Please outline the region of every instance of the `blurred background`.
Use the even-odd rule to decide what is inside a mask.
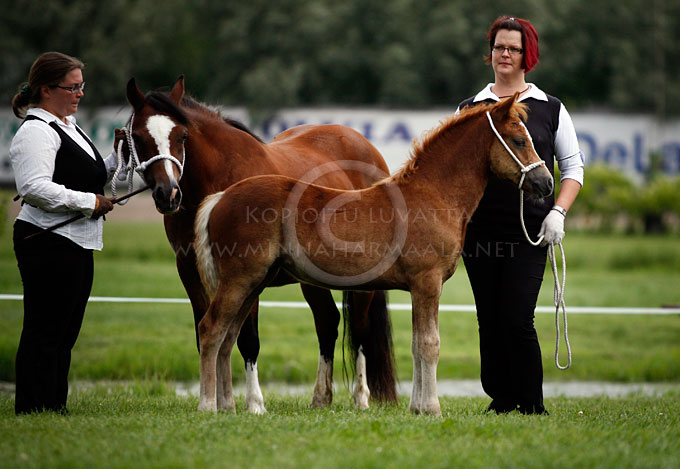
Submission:
[[[31,63],[42,52],[55,49],[81,58],[86,64],[87,91],[77,118],[103,151],[109,151],[113,128],[122,125],[129,115],[124,92],[126,82],[134,75],[143,91],[170,87],[180,74],[185,76],[188,92],[198,100],[223,107],[225,113],[243,121],[267,141],[294,124],[332,122],[348,125],[362,132],[384,154],[392,172],[404,162],[413,139],[455,110],[458,104],[494,79],[482,58],[489,51],[485,35],[493,19],[502,13],[531,19],[540,36],[540,64],[526,78],[563,101],[572,114],[588,166],[587,183],[574,209],[582,225],[650,232],[678,230],[680,146],[680,0],[531,0],[471,2],[467,0],[253,0],[245,2],[230,0],[109,0],[19,1],[0,0],[0,118],[0,183],[11,188],[13,181],[7,155],[10,141],[20,122],[8,106],[20,83],[26,80]]]

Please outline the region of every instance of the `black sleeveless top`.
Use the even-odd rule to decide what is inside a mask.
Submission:
[[[106,166],[98,150],[87,136],[76,126],[78,132],[92,148],[96,158],[94,159],[79,145],[69,136],[64,132],[55,121],[48,124],[60,135],[61,143],[55,159],[55,166],[52,181],[69,189],[81,192],[93,193],[103,195],[107,177]],[[29,115],[24,121],[35,120],[45,121],[37,116]]]
[[[525,240],[521,226],[519,210],[519,190],[514,182],[501,179],[491,172],[487,187],[478,208],[473,215],[468,226],[468,234],[494,239],[517,240]],[[547,95],[548,101],[531,98],[520,101],[528,106],[528,119],[526,123],[537,153],[546,163],[546,167],[554,177],[555,134],[558,128],[561,103],[557,98]],[[536,239],[543,220],[554,204],[554,194],[541,200],[532,200],[525,192],[524,205],[524,218],[526,227],[532,239]],[[461,102],[458,109],[483,103],[495,103],[491,100],[473,102],[474,96]]]

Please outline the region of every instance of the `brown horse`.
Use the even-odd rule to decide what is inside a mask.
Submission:
[[[414,147],[411,162],[398,173],[366,189],[349,191],[327,188],[282,176],[264,176],[249,178],[205,199],[196,217],[195,242],[199,272],[212,301],[199,327],[201,351],[200,410],[216,410],[216,358],[219,353],[229,355],[241,325],[260,291],[282,271],[300,281],[322,287],[355,290],[400,289],[412,292],[412,307],[414,376],[410,407],[414,413],[441,414],[436,385],[436,370],[439,352],[438,304],[443,282],[454,273],[463,245],[467,223],[482,197],[490,172],[521,185],[525,191],[544,198],[553,191],[553,179],[534,150],[529,134],[521,119],[526,119],[526,109],[515,97],[491,106],[479,106],[462,112],[444,122]],[[508,154],[511,146],[518,155],[515,162]],[[231,382],[220,384],[231,389]],[[233,397],[227,404],[233,409]]]
[[[230,119],[184,95],[184,82],[181,76],[169,93],[151,92],[144,96],[132,78],[127,87],[127,97],[134,111],[128,125],[133,159],[140,165],[137,170],[152,188],[156,207],[164,216],[166,234],[176,254],[178,272],[192,304],[196,327],[210,304],[197,272],[193,243],[194,218],[200,202],[206,197],[250,176],[265,174],[280,174],[300,178],[314,168],[324,166],[326,171],[313,180],[319,184],[344,189],[364,188],[388,174],[388,168],[378,151],[361,135],[347,127],[335,125],[306,125],[293,128],[281,134],[271,144],[265,144],[242,124]],[[364,407],[368,406],[369,395],[381,401],[397,401],[390,327],[385,291],[344,294],[345,316],[352,356],[356,358],[356,374],[355,399]],[[302,285],[303,294],[313,312],[320,348],[319,367],[311,406],[327,406],[332,401],[333,364],[340,314],[329,291],[312,285]],[[238,345],[246,364],[246,400],[248,411],[255,413],[266,412],[257,376],[257,358],[259,351],[257,320],[257,301],[252,301],[250,313],[239,335]],[[272,285],[296,282],[283,274]]]

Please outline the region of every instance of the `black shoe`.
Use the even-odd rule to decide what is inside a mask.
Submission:
[[[517,409],[517,405],[505,402],[502,402],[497,400],[493,400],[485,412],[494,412],[497,414],[503,414],[511,412]]]
[[[544,407],[542,404],[534,405],[533,403],[528,405],[519,405],[517,410],[521,413],[525,415],[550,415],[548,411]]]

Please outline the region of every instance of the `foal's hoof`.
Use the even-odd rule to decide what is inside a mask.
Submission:
[[[216,413],[217,409],[216,404],[212,404],[212,405],[208,403],[199,402],[198,409],[196,409],[200,412],[209,412]]]
[[[430,415],[438,417],[442,415],[440,406],[438,402],[428,406],[422,406],[418,407],[411,405],[410,408],[411,413],[418,415]]]

